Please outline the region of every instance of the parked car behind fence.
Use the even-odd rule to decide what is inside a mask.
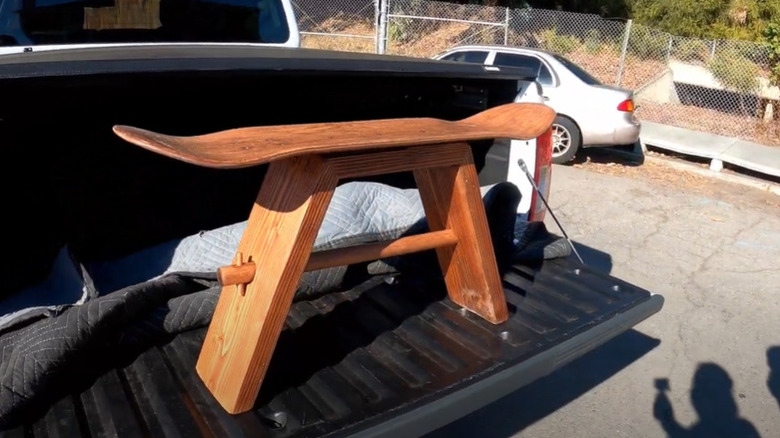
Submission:
[[[539,49],[499,46],[472,45],[455,47],[433,57],[438,60],[479,63],[499,67],[523,67],[537,72],[537,81],[541,86],[545,102],[558,113],[553,128],[553,162],[561,164],[572,161],[580,149],[586,147],[628,145],[638,141],[641,125],[634,113],[633,91],[604,84],[580,67],[562,56]]]

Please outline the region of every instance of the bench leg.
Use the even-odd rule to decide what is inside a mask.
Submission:
[[[337,182],[337,176],[322,158],[315,156],[304,156],[271,163],[250,215],[247,228],[239,245],[238,252],[263,269],[255,273],[260,281],[251,281],[243,291],[238,286],[225,286],[222,291],[196,366],[198,374],[222,406],[230,413],[245,412],[253,407],[290,307],[301,275],[308,261],[311,250]]]
[[[469,147],[465,144],[439,146],[449,148],[448,154],[458,154],[463,157],[460,166],[437,167],[415,170],[414,174],[431,231],[450,229],[455,232],[459,242],[455,246],[438,248],[437,253],[450,299],[457,304],[481,316],[492,323],[500,323],[508,320],[508,311],[492,244],[476,171]]]

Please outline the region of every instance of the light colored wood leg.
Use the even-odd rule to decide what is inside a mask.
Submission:
[[[253,407],[294,296],[301,275],[308,261],[311,250],[337,182],[337,176],[322,158],[310,155],[271,163],[251,213],[247,228],[239,245],[238,252],[259,267],[255,280],[246,285],[243,295],[236,285],[224,286],[196,366],[199,375],[222,406],[230,413],[245,412]]]
[[[468,144],[437,146],[443,153],[462,156],[461,165],[457,166],[436,167],[415,170],[414,174],[431,231],[450,229],[457,235],[458,243],[453,247],[437,247],[437,254],[443,273],[449,296],[452,301],[494,323],[500,323],[508,320],[508,311],[493,249],[477,175]]]

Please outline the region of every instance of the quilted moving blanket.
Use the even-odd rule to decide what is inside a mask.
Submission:
[[[10,319],[0,330],[0,429],[6,429],[40,414],[48,405],[109,369],[130,361],[142,351],[176,333],[205,326],[209,323],[221,289],[216,280],[216,268],[230,263],[246,223],[241,223],[201,233],[144,250],[121,259],[75,266],[74,271],[80,273],[82,294],[76,302],[34,306],[37,311],[17,320]],[[337,188],[315,244],[316,251],[390,239],[427,230],[417,190],[404,190],[374,183],[348,183]],[[351,266],[344,266],[306,273],[300,282],[297,299],[305,299],[362,282],[376,275],[412,275],[431,278],[440,275],[434,252],[427,252],[398,258]],[[516,187],[507,183],[483,189],[483,197],[499,266],[509,262],[516,249],[516,210],[520,197]],[[521,238],[523,246],[530,243],[529,238]],[[16,309],[13,315],[25,309]]]

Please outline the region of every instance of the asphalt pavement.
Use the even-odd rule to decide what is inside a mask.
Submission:
[[[780,204],[774,194],[714,179],[701,187],[655,183],[652,179],[607,175],[572,166],[554,166],[551,205],[588,264],[666,297],[662,311],[596,350],[556,372],[430,435],[434,437],[527,438],[568,437],[780,437]],[[548,215],[548,227],[555,231],[555,224]]]

